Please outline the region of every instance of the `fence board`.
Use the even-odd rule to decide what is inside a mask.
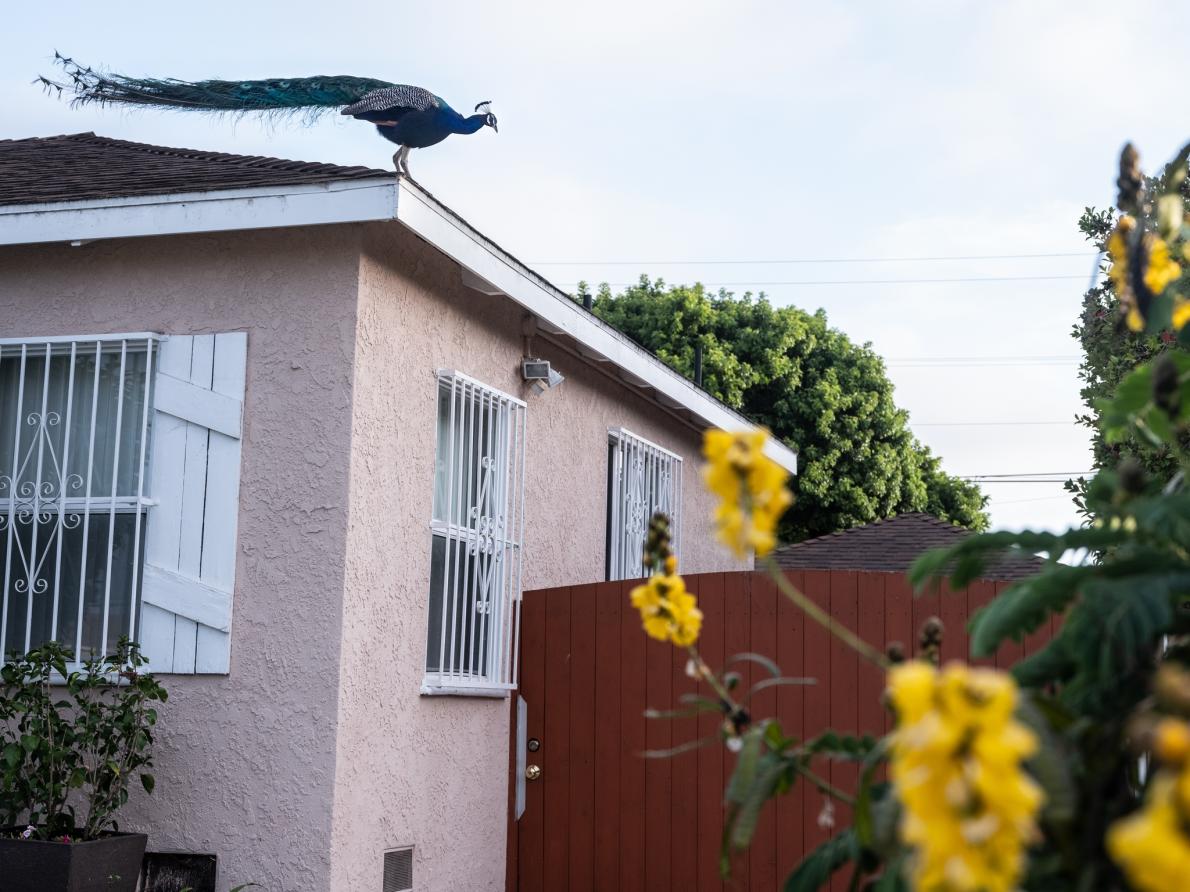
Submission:
[[[597,586],[585,585],[571,588],[570,636],[571,640],[570,665],[570,721],[569,822],[567,826],[569,847],[569,889],[573,892],[591,892],[594,888],[594,802],[595,680],[597,665],[595,660],[596,628],[595,613]]]
[[[596,610],[595,633],[595,659],[598,669],[594,674],[595,690],[594,795],[594,873],[598,888],[608,889],[614,886],[608,879],[618,879],[620,867],[619,828],[621,817],[620,773],[621,769],[621,629],[627,625],[622,619],[621,612],[628,596],[622,590],[607,592],[597,586],[592,598]]]
[[[723,802],[725,783],[722,747],[718,742],[697,750],[698,830],[696,851],[693,857],[698,866],[698,892],[721,892],[723,886],[719,871],[719,846],[706,844],[706,840],[721,838],[723,822]],[[724,663],[724,619],[725,607],[723,574],[701,576],[697,582],[690,580],[693,590],[697,592],[704,617],[699,643],[700,653],[707,664],[716,671],[720,671]],[[700,737],[718,736],[723,719],[712,712],[700,715],[698,722]]]
[[[778,876],[785,877],[795,868],[802,853],[803,837],[805,785],[798,782],[790,792],[778,799],[775,806],[777,847],[776,857]],[[777,637],[776,660],[785,676],[796,678],[806,675],[804,663],[804,626],[808,621],[803,612],[784,596],[779,596],[776,615]],[[778,713],[785,736],[804,740],[803,709],[805,690],[802,686],[786,686],[778,689]],[[804,574],[799,571],[791,571],[785,575],[797,589],[804,590]]]
[[[554,591],[546,598],[545,623],[545,723],[542,747],[537,755],[545,754],[542,761],[543,777],[549,781],[550,796],[545,796],[543,873],[546,879],[546,889],[553,889],[557,878],[569,878],[569,771],[571,758],[570,739],[571,630],[570,625],[571,593],[569,588]]]
[[[750,651],[771,658],[777,657],[776,588],[771,580],[761,575],[752,578],[750,597]],[[777,845],[775,814],[773,808],[765,808],[759,817],[749,851],[749,875],[752,888],[777,889],[776,849]],[[750,713],[757,719],[777,715],[777,689],[770,688],[758,693],[749,704]],[[752,666],[752,684],[770,677],[760,666]]]
[[[674,709],[683,693],[711,694],[708,688],[685,675],[686,653],[646,637],[628,598],[633,582],[613,582],[524,593],[519,693],[528,703],[528,736],[542,742],[526,761],[542,766],[542,778],[526,785],[526,812],[509,833],[508,892],[635,892],[776,890],[803,855],[831,836],[819,823],[825,797],[803,781],[763,811],[751,849],[732,860],[732,876],[725,885],[718,875],[724,788],[736,759],[717,739],[724,719],[716,712],[679,720],[645,720],[644,708]],[[784,675],[816,678],[814,686],[773,688],[758,694],[748,706],[754,719],[778,718],[786,735],[805,740],[831,727],[844,732],[884,734],[891,721],[880,701],[884,677],[791,604],[762,573],[714,573],[687,577],[705,616],[698,650],[710,666],[721,671],[728,657],[749,650],[774,658]],[[975,582],[964,592],[927,594],[915,600],[902,574],[834,571],[789,572],[786,577],[833,618],[879,649],[900,640],[911,655],[924,618],[939,614],[945,623],[944,658],[960,658],[967,652],[966,620],[1002,586],[986,581]],[[857,784],[857,767],[816,760],[812,769],[851,793]],[[994,661],[1004,666],[1047,641],[1052,630],[1046,627],[1022,644],[1005,645]],[[642,752],[709,737],[712,744],[668,760],[645,760]],[[741,676],[740,693],[768,673],[751,663],[732,665]],[[846,810],[835,807],[836,826],[850,822]],[[833,879],[831,888],[845,888],[849,875]]]
[[[753,574],[733,573],[725,574],[724,585],[725,614],[724,619],[724,644],[726,660],[750,650],[750,614],[749,596]],[[751,889],[748,855],[744,853],[732,857],[732,888]],[[738,691],[743,692],[747,690],[751,682],[751,668],[748,662],[732,664],[732,670],[740,675]],[[730,778],[737,761],[736,756],[723,748],[725,778]]]
[[[618,888],[626,892],[645,889],[645,818],[644,805],[646,762],[640,755],[646,748],[646,721],[642,713],[646,707],[645,684],[645,638],[637,612],[625,606],[622,614],[624,618],[621,629],[621,728],[620,771],[621,807],[620,824],[620,880]],[[632,584],[619,583],[610,586],[609,594],[626,600]]]

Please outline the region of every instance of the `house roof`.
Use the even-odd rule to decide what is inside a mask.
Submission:
[[[880,571],[906,572],[920,554],[932,548],[952,546],[970,534],[969,530],[924,513],[905,513],[896,516],[779,548],[773,554],[779,566],[789,569]],[[1005,554],[997,556],[989,564],[982,578],[998,580],[1017,580],[1036,574],[1045,563],[1042,559],[1032,555]]]
[[[532,314],[542,335],[632,386],[665,410],[695,427],[752,428],[753,423],[700,388],[618,330],[595,317],[563,291],[510,255],[413,181],[389,171],[144,145],[85,133],[45,138],[0,141],[0,245],[63,242],[82,246],[91,240],[364,222],[400,223],[459,265],[462,282],[475,291],[512,300]],[[797,471],[797,452],[777,440],[768,441],[766,454],[791,472]]]
[[[0,140],[0,206],[90,200],[274,186],[294,186],[393,176],[382,170],[156,146],[102,137],[90,132],[42,138]]]

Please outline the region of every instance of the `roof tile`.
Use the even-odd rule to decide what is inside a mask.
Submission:
[[[290,186],[395,176],[392,171],[193,150],[161,147],[81,133],[43,138],[0,140],[0,205],[34,204],[274,186]]]
[[[907,513],[776,549],[774,556],[779,566],[790,569],[802,569],[906,572],[919,555],[932,548],[951,546],[970,534],[969,530],[923,513]],[[1016,580],[1036,574],[1045,562],[1032,554],[1002,554],[992,560],[983,575],[984,579]]]

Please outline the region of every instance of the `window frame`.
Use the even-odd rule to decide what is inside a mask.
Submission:
[[[670,520],[671,547],[675,555],[680,556],[681,546],[682,482],[684,463],[682,456],[620,426],[608,430],[608,454],[605,568],[606,581],[643,578],[646,574],[641,560],[649,519],[655,511],[665,511]],[[634,519],[638,528],[628,529],[625,524],[633,521],[633,509],[627,502],[631,495],[624,469],[628,461],[652,464],[652,470],[641,469],[646,491],[637,496],[638,500],[650,502],[648,509]],[[662,470],[667,470],[671,486],[668,506],[656,496]]]
[[[31,639],[34,597],[46,594],[50,583],[40,574],[53,553],[53,599],[48,640],[58,640],[64,531],[84,527],[81,561],[86,562],[91,517],[108,516],[107,542],[100,559],[105,561],[102,623],[98,656],[106,655],[112,612],[111,602],[116,516],[135,514],[132,550],[128,637],[136,641],[139,625],[148,511],[154,503],[147,492],[154,407],[155,360],[164,336],[151,332],[121,333],[0,338],[0,356],[9,359],[19,355],[20,368],[11,468],[0,468],[0,478],[7,480],[8,498],[0,497],[0,591],[0,663],[8,659],[5,647],[9,630],[10,585],[19,590],[20,575],[25,575],[26,608],[24,653],[34,645]],[[91,483],[97,467],[94,455],[100,391],[99,372],[102,355],[120,352],[120,379],[116,399],[116,446],[113,450],[111,494],[93,496]],[[122,460],[119,438],[126,422],[124,412],[129,353],[145,352],[141,417],[129,419],[139,428],[139,444],[133,457],[137,493],[117,494]],[[71,414],[78,408],[86,412],[89,401],[90,421],[86,479],[71,470]],[[49,407],[51,358],[70,355],[65,414]],[[40,408],[24,405],[29,359],[45,361]],[[75,368],[80,357],[95,356],[94,381],[91,394],[75,394]],[[86,588],[81,579],[71,668],[82,663]],[[28,557],[23,550],[17,529],[23,519],[33,527]],[[47,429],[64,423],[61,457],[56,454]],[[20,482],[36,447],[37,455],[33,490]],[[57,518],[40,555],[38,541],[41,524],[53,521]],[[84,496],[65,496],[66,490],[85,486]],[[33,427],[26,445],[23,435],[27,427]]]
[[[429,530],[431,588],[427,597],[427,634],[421,694],[507,697],[517,686],[522,581],[527,403],[454,369],[439,369],[435,374],[434,408],[435,430],[433,500]],[[483,672],[475,673],[456,645],[468,650],[474,628],[463,619],[464,629],[457,637],[461,605],[481,602],[490,605],[479,621]],[[435,540],[445,540],[441,597],[433,592]],[[432,668],[430,637],[434,630],[435,600],[439,611],[438,665]],[[449,418],[444,426],[450,439],[444,450],[441,441],[443,390],[449,392]],[[448,486],[447,503],[438,517],[439,466],[444,461],[443,478]],[[474,454],[479,461],[461,459],[477,432],[488,440]],[[477,557],[481,554],[491,555],[493,562],[485,566]],[[485,470],[484,462],[495,462]],[[475,495],[479,504],[470,504]]]

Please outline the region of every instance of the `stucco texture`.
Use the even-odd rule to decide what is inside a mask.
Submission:
[[[527,402],[524,586],[528,589],[604,579],[608,430],[623,426],[683,456],[683,567],[688,573],[741,567],[711,540],[711,501],[699,481],[700,434],[641,398],[635,390],[538,337],[533,349],[567,377],[564,383],[542,395],[525,386],[520,376],[523,311],[509,301],[465,288],[457,265],[400,227],[379,226],[369,230],[361,260],[353,413],[353,440],[342,653],[332,876],[334,890],[380,889],[383,849],[414,845],[416,887],[427,892],[503,889],[507,813],[509,708],[507,700],[418,696],[424,668],[430,567],[430,531],[438,368],[453,368]]]
[[[181,334],[248,331],[248,360],[230,676],[165,676],[170,699],[160,710],[156,750],[157,792],[150,798],[139,792],[121,815],[121,826],[150,833],[150,849],[217,853],[222,891],[232,883],[259,881],[271,892],[313,892],[328,889],[349,456],[358,230],[339,228],[246,233],[0,249],[0,337],[92,334],[144,330]]]
[[[608,429],[623,426],[683,456],[682,565],[686,573],[742,568],[712,541],[710,500],[699,481],[699,433],[594,365],[538,337],[533,348],[567,377],[563,384],[541,395],[525,388],[519,374],[524,312],[510,301],[464,288],[458,266],[394,223],[0,249],[0,337],[143,331],[183,334],[248,331],[248,362],[230,676],[165,676],[170,695],[158,727],[156,794],[134,796],[120,823],[150,833],[150,849],[216,853],[222,892],[237,882],[258,881],[272,892],[380,892],[384,850],[413,844],[418,892],[503,889],[507,814],[509,702],[502,699],[421,696],[427,618],[437,368],[454,368],[527,402],[524,587],[592,582],[604,578]]]

